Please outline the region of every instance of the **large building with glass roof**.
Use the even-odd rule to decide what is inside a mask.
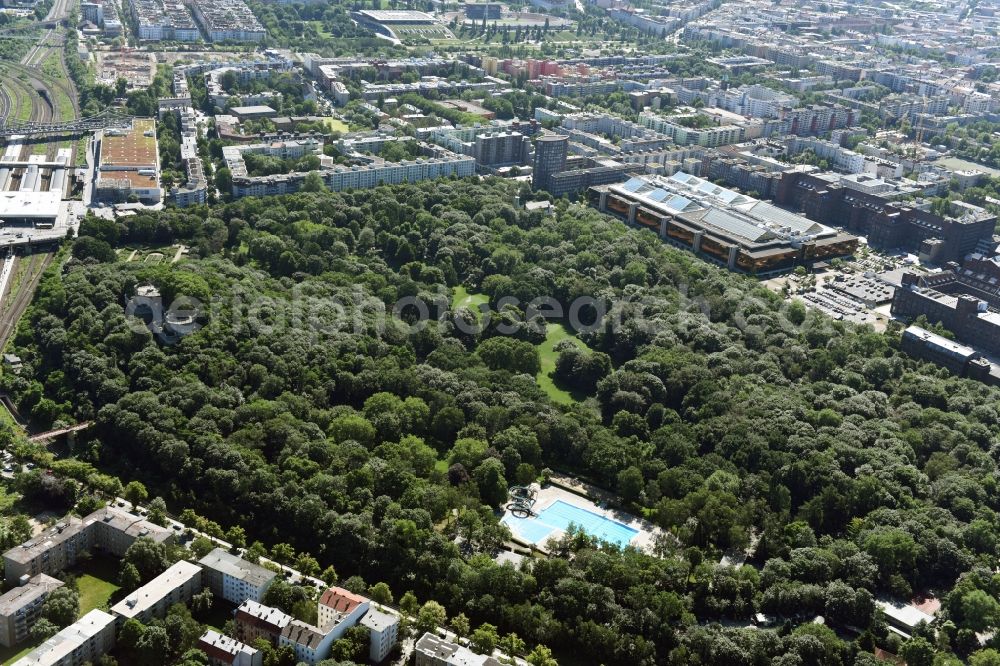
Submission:
[[[692,251],[731,270],[760,275],[783,272],[798,266],[853,254],[859,244],[856,237],[768,203],[716,185],[711,182],[684,172],[679,172],[671,176],[638,176],[623,183],[595,186],[588,191],[589,201],[603,212],[614,214],[637,226],[651,228],[670,244]]]

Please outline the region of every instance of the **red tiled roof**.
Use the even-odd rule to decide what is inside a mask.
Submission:
[[[332,587],[323,592],[319,603],[336,611],[348,614],[361,604],[368,600],[339,587]]]

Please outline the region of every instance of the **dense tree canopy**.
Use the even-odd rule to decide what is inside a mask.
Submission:
[[[812,313],[787,315],[781,298],[748,279],[726,273],[585,208],[559,201],[550,218],[513,206],[514,184],[452,180],[337,194],[313,193],[135,215],[116,222],[87,218],[74,262],[49,270],[14,342],[25,371],[2,379],[21,411],[38,421],[94,419],[91,439],[75,450],[100,469],[141,481],[176,510],[189,507],[225,527],[243,525],[248,541],[287,545],[287,558],[310,553],[318,570],[330,564],[353,585],[384,580],[397,599],[407,590],[473,622],[596,663],[867,663],[876,645],[898,650],[874,606],[875,597],[954,588],[944,599],[950,642],[929,645],[966,656],[979,648],[966,634],[997,628],[998,432],[997,390],[913,361],[898,351],[898,331],[881,334]],[[507,534],[490,509],[505,501],[507,484],[536,478],[544,467],[565,470],[619,493],[624,503],[674,534],[655,556],[595,543],[576,533],[555,548],[573,558],[534,559],[518,569],[490,557]],[[577,336],[585,346],[560,347],[553,380],[581,399],[567,406],[554,403],[535,381],[546,314],[528,312],[529,300],[549,296],[566,311],[582,295],[610,311],[603,324]],[[162,346],[123,315],[122,299],[142,280],[202,303],[205,325],[174,346]],[[190,242],[194,258],[168,267],[109,261],[105,245]],[[451,288],[488,295],[492,318],[451,306]],[[746,624],[759,611],[792,623],[784,632],[719,627],[716,620]],[[865,632],[853,644],[808,621],[814,616]],[[722,552],[753,546],[744,567],[718,566]],[[130,558],[144,580],[153,569],[157,553],[142,551]],[[145,655],[162,637],[152,633],[128,648]],[[414,297],[429,305],[429,320],[418,326]],[[275,588],[290,609],[300,601],[294,589]],[[396,323],[378,320],[401,302]],[[914,640],[907,650],[918,660],[925,646]],[[54,492],[33,478],[33,492]]]

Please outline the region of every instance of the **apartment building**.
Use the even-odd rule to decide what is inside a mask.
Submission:
[[[275,608],[269,607],[252,600],[245,600],[237,609],[234,616],[237,637],[242,643],[252,644],[257,638],[263,638],[273,645],[277,645],[283,630],[294,618]]]
[[[678,145],[683,146],[695,145],[709,148],[742,142],[745,138],[746,130],[743,126],[729,125],[719,125],[701,128],[690,128],[648,112],[640,114],[639,120],[641,124],[667,136]]]
[[[249,562],[221,548],[216,548],[198,562],[204,570],[203,577],[204,584],[211,589],[214,595],[238,605],[247,600],[258,602],[262,601],[264,594],[277,574],[269,569]]]
[[[184,129],[187,117],[194,118],[193,109],[186,107],[180,114],[182,118],[181,122],[182,126],[181,157],[185,170],[185,182],[181,185],[172,187],[170,192],[171,198],[179,208],[206,203],[208,191],[208,183],[204,171],[204,167],[197,148],[197,136],[187,133]]]
[[[342,191],[348,189],[365,189],[383,185],[400,184],[406,182],[415,182],[443,177],[464,177],[475,175],[475,158],[468,156],[460,156],[445,150],[448,156],[433,158],[424,158],[393,163],[387,162],[375,162],[371,164],[347,166],[339,165],[319,171],[325,185],[330,191]],[[257,177],[233,177],[233,197],[278,195],[297,192],[305,179],[305,172]]]
[[[23,576],[34,576],[41,573],[52,575],[75,565],[81,554],[100,550],[120,557],[136,539],[145,537],[160,543],[170,543],[173,539],[172,531],[152,523],[138,516],[113,506],[98,510],[82,519],[71,516],[26,542],[5,552],[4,561],[5,578],[9,581],[19,580]]]
[[[223,159],[234,178],[247,176],[247,170],[244,158],[244,154],[260,154],[285,160],[296,159],[309,155],[322,155],[324,143],[315,139],[309,138],[300,140],[278,141],[245,145],[227,146],[223,147]]]
[[[186,6],[177,0],[129,0],[128,9],[137,37],[142,41],[157,41],[168,40],[189,42],[200,40],[200,34]]]
[[[319,600],[317,626],[299,621],[278,610],[249,599],[243,602],[234,614],[237,640],[249,644],[261,637],[276,646],[291,646],[298,661],[313,664],[326,658],[333,642],[343,637],[348,629],[355,626],[362,626],[368,629],[370,638],[369,658],[376,663],[381,662],[391,653],[398,641],[399,617],[386,609],[372,606],[370,600],[341,588],[333,587],[324,591]]]
[[[258,650],[232,638],[221,634],[213,630],[207,630],[199,639],[195,646],[207,655],[210,666],[263,666],[263,653]]]
[[[476,136],[472,148],[472,154],[477,164],[488,167],[498,167],[523,164],[527,161],[530,150],[530,139],[519,132],[486,132]]]
[[[7,647],[12,647],[27,638],[31,628],[40,616],[42,607],[50,592],[64,585],[62,581],[43,574],[39,574],[30,578],[25,584],[14,588],[0,596],[0,644]]]
[[[191,3],[192,11],[207,40],[211,42],[261,42],[266,36],[266,30],[243,0],[196,0]]]
[[[491,656],[480,655],[463,646],[448,641],[428,632],[417,641],[414,652],[415,660],[415,666],[501,666],[501,662]]]
[[[749,163],[738,157],[715,153],[705,157],[703,163],[708,165],[703,174],[713,181],[723,181],[727,184],[748,193],[754,193],[758,196],[765,199],[773,197],[781,180],[781,172],[774,172],[761,165]]]
[[[386,659],[392,651],[398,640],[398,632],[400,619],[397,615],[386,612],[372,605],[361,619],[360,624],[369,629],[370,646],[369,653],[369,660],[374,663],[380,663]]]
[[[385,99],[411,93],[426,96],[430,94],[436,94],[441,97],[458,95],[466,91],[472,91],[477,94],[489,94],[497,88],[498,80],[476,81],[451,81],[445,78],[433,77],[422,77],[420,81],[412,83],[387,83],[383,84],[365,83],[362,87],[362,97],[368,101],[375,101],[380,98]]]
[[[611,80],[583,81],[542,79],[544,86],[545,94],[552,97],[581,97],[599,95],[605,95],[628,88],[625,82],[617,79]]]
[[[630,8],[608,9],[608,17],[635,27],[646,33],[659,36],[665,36],[676,29],[681,24],[678,19],[662,16],[650,15],[641,10],[637,10]]]
[[[111,608],[111,612],[122,621],[133,618],[145,623],[154,618],[163,618],[169,607],[177,603],[186,603],[197,593],[202,590],[202,568],[196,564],[185,561],[179,561],[145,585],[134,591]]]
[[[114,647],[116,635],[116,617],[98,609],[94,609],[44,642],[37,648],[14,663],[13,666],[79,666],[86,663],[95,663]]]
[[[81,20],[90,22],[99,27],[103,26],[104,22],[104,11],[103,2],[98,1],[84,2],[80,2],[80,14]]]
[[[331,587],[324,591],[318,602],[318,624],[324,631],[334,631],[339,639],[349,626],[354,626],[369,608],[369,600],[339,587]]]
[[[833,168],[851,174],[860,174],[865,171],[866,161],[864,155],[842,147],[836,143],[812,137],[806,138],[795,137],[785,141],[789,154],[794,155],[810,150],[819,158],[828,160]]]
[[[333,631],[328,633],[317,627],[296,619],[294,619],[283,628],[279,638],[278,647],[292,646],[298,662],[303,662],[311,666],[324,659],[329,655],[331,645],[335,639]]]

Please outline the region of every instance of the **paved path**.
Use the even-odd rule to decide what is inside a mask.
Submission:
[[[62,435],[80,431],[90,426],[92,422],[88,421],[77,424],[73,426],[58,429],[36,434],[29,437],[29,441],[38,442],[58,437]]]

